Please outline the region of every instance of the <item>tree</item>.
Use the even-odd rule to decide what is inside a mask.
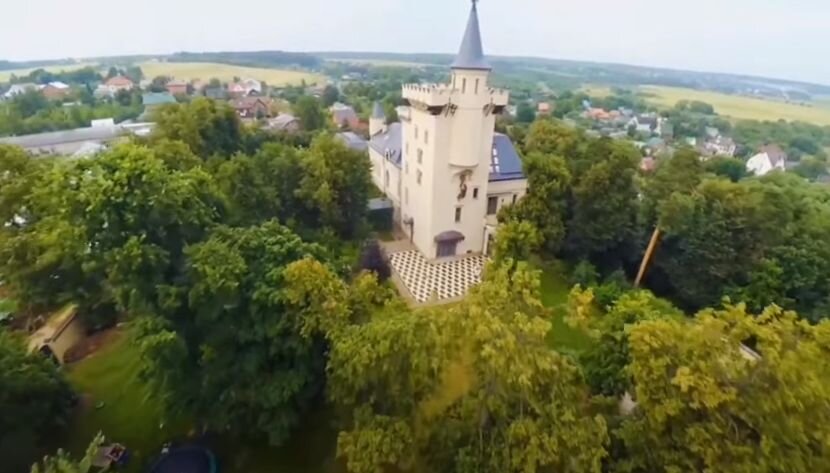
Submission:
[[[325,128],[327,120],[326,115],[319,101],[313,97],[309,96],[301,96],[293,106],[293,110],[295,114],[299,119],[304,129],[308,131],[313,131]]]
[[[575,177],[572,193],[571,217],[567,224],[568,233],[566,245],[571,254],[596,261],[603,261],[608,254],[613,255],[605,265],[611,266],[629,258],[628,252],[637,235],[638,192],[635,182],[639,157],[636,149],[623,142],[611,142],[600,140],[589,147],[586,153],[589,157],[571,163]],[[587,163],[589,159],[601,160],[592,164]]]
[[[745,162],[737,158],[721,157],[714,157],[706,162],[704,167],[706,171],[722,177],[728,178],[733,182],[737,182],[748,176],[748,173]]]
[[[265,434],[273,444],[281,444],[288,436],[323,385],[324,348],[317,338],[303,336],[299,309],[289,304],[285,272],[288,266],[307,257],[324,258],[322,247],[305,243],[287,228],[273,221],[255,227],[237,228],[219,227],[204,241],[187,248],[184,277],[180,284],[166,292],[180,295],[178,307],[170,304],[156,315],[145,318],[138,327],[137,339],[144,362],[141,374],[151,382],[155,394],[166,402],[168,412],[184,411],[195,415],[211,428],[220,431]]]
[[[549,255],[557,254],[565,237],[566,230],[564,221],[567,208],[567,198],[571,181],[571,175],[564,160],[557,156],[546,155],[536,152],[528,155],[524,161],[525,172],[528,178],[528,194],[515,205],[506,209],[500,219],[508,221],[515,220],[525,220],[539,232],[545,253]]]
[[[565,157],[569,157],[575,155],[578,146],[583,138],[578,131],[565,125],[558,121],[546,120],[536,120],[531,126],[525,139],[525,151],[528,155],[534,152],[537,152],[549,155],[556,155]]]
[[[657,207],[674,193],[689,194],[699,185],[703,178],[704,167],[697,152],[693,149],[685,148],[676,152],[671,158],[660,160],[656,170],[646,179],[643,188],[643,203],[642,208],[643,220],[649,225],[653,225],[656,220]]]
[[[360,268],[364,270],[374,272],[382,283],[387,281],[391,275],[391,269],[389,265],[387,257],[377,240],[369,240],[364,246],[360,261]]]
[[[366,324],[349,326],[331,339],[332,349],[328,371],[331,400],[351,410],[352,425],[338,437],[338,452],[346,458],[350,472],[374,472],[389,468],[406,469],[417,463],[432,471],[491,472],[600,471],[607,440],[604,420],[589,413],[587,395],[576,366],[547,346],[544,339],[551,328],[538,296],[538,276],[521,263],[516,266],[493,266],[488,269],[486,281],[455,309],[408,314],[398,309],[379,312]],[[459,386],[447,388],[444,380],[461,378]]]
[[[335,86],[330,84],[325,87],[322,96],[322,103],[324,107],[329,107],[340,100],[340,94],[339,89]]]
[[[367,204],[372,187],[370,172],[370,162],[366,159],[364,154],[350,149],[330,135],[322,135],[314,140],[310,148],[306,151],[301,163],[302,175],[296,195],[306,203],[307,211],[304,220],[307,228],[329,228],[344,240],[356,237],[363,228],[367,211]]]
[[[3,456],[4,468],[27,467],[34,453],[48,435],[56,429],[63,427],[68,420],[73,400],[73,393],[55,364],[39,353],[30,353],[23,340],[5,329],[0,328],[0,450]]]
[[[153,140],[160,140],[165,139],[183,142],[189,146],[192,152],[204,159],[216,155],[229,156],[241,149],[242,141],[242,128],[238,115],[228,106],[206,98],[197,98],[188,104],[177,104],[164,106],[156,114],[156,125],[153,132]]]
[[[739,305],[701,312],[694,320],[663,319],[643,322],[632,328],[629,337],[631,361],[628,370],[634,383],[637,408],[615,433],[623,443],[625,455],[616,462],[616,471],[647,471],[656,472],[689,471],[733,472],[741,471],[800,472],[824,471],[830,468],[829,411],[824,408],[830,398],[830,366],[822,360],[830,354],[830,324],[812,325],[799,320],[796,314],[772,306],[757,316],[747,313],[744,306]]]
[[[593,338],[594,342],[579,358],[588,384],[594,393],[619,398],[632,389],[630,377],[626,370],[631,361],[628,340],[629,329],[644,321],[668,318],[682,320],[683,314],[669,303],[656,298],[648,291],[629,291],[606,307],[595,297],[595,289],[584,289],[576,286],[570,293],[568,307],[568,322],[581,328]]]
[[[529,261],[532,256],[542,244],[542,239],[539,231],[530,222],[522,220],[521,221],[513,220],[500,225],[494,243],[493,241],[494,248],[492,252],[494,260],[501,262],[511,260],[515,262],[524,261]]]
[[[41,463],[33,465],[31,469],[31,473],[90,473],[93,469],[93,462],[98,454],[98,450],[103,446],[105,439],[100,432],[92,441],[88,447],[84,456],[80,461],[73,461],[68,454],[62,450],[58,450],[55,456],[48,456],[43,459]]]
[[[828,166],[826,162],[813,157],[808,156],[802,158],[798,166],[794,170],[794,172],[805,179],[814,180],[818,179],[819,177],[828,175]]]
[[[231,219],[234,223],[245,224],[258,224],[274,218],[292,225],[301,214],[303,205],[296,195],[303,172],[301,165],[301,156],[296,149],[278,144],[268,143],[252,156],[237,154],[218,165],[214,172],[214,177],[219,187],[227,197],[230,205]]]
[[[519,123],[532,123],[536,118],[536,112],[531,103],[524,101],[519,103],[517,107],[516,118]]]

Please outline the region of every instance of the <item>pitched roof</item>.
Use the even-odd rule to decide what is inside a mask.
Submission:
[[[383,119],[385,118],[385,114],[382,107],[378,101],[374,102],[371,118],[378,119]]]
[[[467,25],[458,54],[451,67],[455,69],[491,70],[491,67],[484,56],[477,10],[477,0],[473,0],[472,6]]]
[[[359,135],[353,132],[343,132],[336,134],[337,138],[341,140],[346,146],[353,150],[360,151],[367,151],[368,143]]]
[[[388,158],[397,167],[401,167],[402,157],[402,127],[401,123],[397,122],[389,125],[386,131],[379,133],[372,137],[369,143],[370,147],[382,155]]]
[[[52,147],[58,145],[78,142],[103,141],[112,139],[127,132],[121,127],[116,126],[112,127],[91,127],[60,131],[4,138],[0,138],[0,144],[5,144],[16,145],[26,149]]]
[[[105,85],[110,86],[131,86],[135,83],[128,78],[123,76],[116,76],[109,79],[105,82]]]
[[[171,94],[167,92],[163,92],[159,93],[146,93],[142,95],[142,101],[145,106],[150,106],[168,104],[173,104],[177,103],[175,98]]]
[[[278,130],[282,130],[288,127],[290,124],[298,122],[298,119],[292,115],[288,114],[282,114],[278,116],[269,120],[268,123],[271,128]]]
[[[525,178],[522,167],[522,162],[510,138],[504,134],[496,133],[494,137],[489,180],[490,182],[523,179]]]
[[[759,153],[766,153],[769,157],[770,162],[774,165],[779,165],[780,162],[785,162],[788,160],[788,156],[786,152],[779,146],[774,144],[770,144],[762,147]]]

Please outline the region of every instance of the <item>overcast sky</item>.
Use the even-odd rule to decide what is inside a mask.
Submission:
[[[348,50],[406,52],[456,52],[469,8],[469,0],[145,0],[125,3],[107,0],[6,1],[0,10],[0,59],[16,60],[213,50]],[[481,0],[480,11],[486,53],[504,55],[526,55],[769,76],[830,84],[830,0]]]

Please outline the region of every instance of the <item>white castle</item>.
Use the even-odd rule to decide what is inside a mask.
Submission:
[[[380,104],[375,104],[370,123],[369,151],[374,182],[394,204],[396,221],[426,259],[448,258],[459,255],[487,253],[497,225],[496,214],[502,206],[514,203],[526,193],[527,185],[520,159],[509,137],[494,132],[496,116],[503,113],[508,104],[509,92],[493,88],[488,84],[491,68],[484,56],[479,26],[477,7],[474,1],[459,53],[451,67],[451,80],[449,84],[403,85],[403,97],[409,105],[399,109],[400,122],[388,125]]]

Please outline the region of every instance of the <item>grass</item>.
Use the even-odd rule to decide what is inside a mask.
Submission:
[[[0,71],[0,82],[7,82],[12,74],[18,76],[25,76],[37,69],[43,69],[49,72],[57,73],[62,72],[66,72],[80,69],[89,66],[96,66],[96,63],[77,63],[73,64],[47,66],[36,68],[5,70]]]
[[[363,65],[369,65],[379,67],[391,67],[414,68],[421,68],[433,66],[437,66],[437,64],[425,62],[425,63],[388,60],[372,59],[348,58],[330,58],[325,61],[340,63],[345,63]]]
[[[580,88],[580,92],[582,92],[592,97],[602,98],[607,97],[613,94],[612,88],[605,86],[587,84]]]
[[[78,392],[84,397],[82,411],[77,414],[71,427],[71,434],[66,447],[75,455],[82,455],[92,438],[100,431],[111,441],[122,443],[130,449],[133,455],[128,471],[139,471],[142,465],[153,458],[166,440],[180,436],[188,430],[183,422],[161,426],[163,416],[159,405],[148,401],[149,394],[147,386],[137,377],[139,359],[137,350],[129,344],[125,333],[118,333],[110,343],[89,357],[71,367],[69,374],[70,381]]]
[[[182,80],[194,80],[199,79],[205,81],[216,78],[224,82],[233,81],[234,77],[245,78],[251,78],[266,82],[270,85],[300,85],[304,79],[307,84],[324,83],[326,79],[320,75],[302,71],[261,68],[247,67],[215,63],[188,63],[156,62],[152,61],[138,64],[146,77],[169,76]]]
[[[148,388],[137,376],[139,361],[137,350],[127,342],[127,334],[119,333],[108,344],[89,357],[71,367],[69,378],[75,389],[85,397],[84,407],[75,417],[62,446],[77,456],[82,455],[97,432],[103,432],[108,440],[125,444],[133,455],[126,473],[144,471],[143,467],[156,456],[165,442],[186,437],[192,423],[181,420],[160,427],[163,417],[160,405],[151,401]],[[264,441],[251,441],[223,436],[208,439],[208,443],[217,455],[223,473],[345,473],[342,465],[335,461],[336,430],[330,423],[331,411],[321,410],[310,415],[287,444],[279,448],[272,447]],[[103,407],[96,409],[97,404],[103,402]]]
[[[655,86],[643,86],[639,89],[648,94],[647,100],[659,106],[666,107],[673,107],[679,100],[697,100],[712,104],[718,114],[735,119],[768,120],[774,121],[781,119],[792,121],[802,121],[822,125],[830,125],[830,108],[823,106],[805,106],[769,100],[763,100],[754,98],[683,88]]]
[[[542,301],[544,305],[554,310],[553,327],[548,336],[548,342],[552,347],[568,352],[581,352],[588,348],[593,341],[582,331],[567,324],[565,319],[568,296],[572,285],[569,283],[565,264],[561,262],[537,263],[542,271],[541,282]]]

